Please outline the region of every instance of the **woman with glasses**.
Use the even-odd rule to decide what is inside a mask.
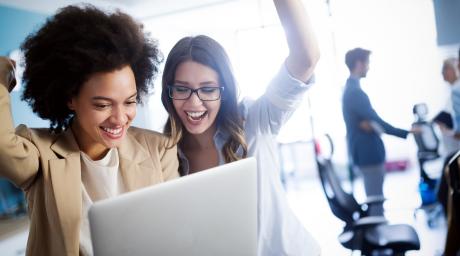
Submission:
[[[286,34],[289,48],[289,55],[268,87],[264,95],[254,102],[244,102],[238,105],[236,83],[227,54],[221,45],[214,40],[206,36],[186,37],[177,42],[169,54],[165,66],[162,83],[162,103],[170,115],[165,127],[165,132],[178,145],[181,175],[186,175],[254,155],[258,163],[258,223],[258,255],[264,256],[295,255],[319,255],[319,246],[296,218],[288,206],[280,180],[277,160],[275,137],[282,126],[292,114],[301,101],[304,93],[310,86],[309,81],[319,57],[319,50],[304,8],[298,0],[273,0]]]

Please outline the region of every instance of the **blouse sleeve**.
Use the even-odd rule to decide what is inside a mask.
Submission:
[[[285,124],[292,114],[298,107],[301,103],[306,92],[311,86],[313,82],[313,77],[306,84],[290,75],[284,63],[277,74],[272,80],[263,95],[255,101],[244,99],[241,107],[245,118],[246,128],[260,134],[278,134],[281,127]]]

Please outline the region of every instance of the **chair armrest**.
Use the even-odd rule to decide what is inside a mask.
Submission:
[[[382,216],[370,216],[368,217],[364,217],[357,220],[353,223],[354,228],[365,228],[371,226],[379,225],[381,224],[385,224],[388,222],[386,218]]]
[[[377,203],[381,203],[385,201],[387,199],[383,196],[368,196],[365,201],[364,201],[360,204],[365,204],[369,205]]]

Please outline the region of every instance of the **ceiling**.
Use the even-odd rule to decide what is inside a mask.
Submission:
[[[142,20],[170,14],[192,10],[200,8],[223,4],[240,0],[166,0],[168,1],[160,0],[93,0],[89,1],[67,0],[48,0],[44,1],[30,0],[0,0],[0,5],[10,6],[20,9],[47,14],[52,14],[59,8],[71,4],[75,4],[84,2],[89,3],[102,8],[119,8],[137,18]]]

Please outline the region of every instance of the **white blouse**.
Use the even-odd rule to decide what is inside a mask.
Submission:
[[[305,92],[312,86],[312,79],[307,83],[297,80],[289,74],[284,64],[278,73],[272,80],[264,94],[255,101],[245,100],[240,104],[241,111],[245,121],[244,127],[245,137],[248,147],[248,156],[256,156],[258,166],[258,256],[315,256],[320,255],[320,246],[313,237],[303,226],[289,206],[284,189],[281,183],[276,138],[281,128],[301,103]],[[214,138],[214,142],[219,151],[220,165],[225,163],[221,150],[229,136],[219,126]],[[181,175],[187,175],[189,171],[189,162],[179,147],[179,155],[181,163]],[[314,159],[306,159],[306,161],[314,161]],[[236,153],[243,153],[240,149]]]

